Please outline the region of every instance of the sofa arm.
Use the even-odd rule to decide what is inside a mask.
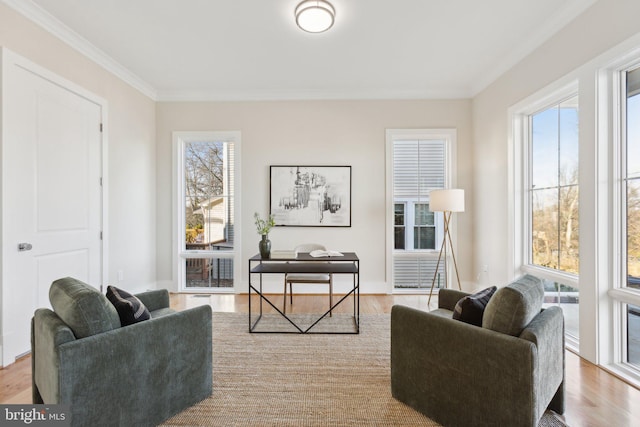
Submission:
[[[170,300],[168,291],[165,289],[158,290],[152,290],[134,295],[139,298],[149,311],[153,311],[161,309],[170,307]]]
[[[396,305],[391,310],[391,389],[394,397],[444,425],[486,425],[488,419],[498,425],[536,426],[537,422],[532,393],[534,386],[533,368],[536,363],[536,349],[534,344],[522,339],[410,308]]]
[[[209,396],[212,391],[212,315],[210,306],[204,305],[152,319],[61,345],[59,349],[59,361],[60,393],[58,403],[71,404],[72,420],[79,425],[101,425],[108,419],[115,425],[157,425],[169,417]]]
[[[453,311],[457,302],[462,298],[469,295],[468,293],[461,291],[450,289],[440,289],[438,293],[438,308],[441,308]]]
[[[57,372],[59,361],[57,350],[58,346],[76,339],[70,328],[52,311],[48,309],[37,309],[32,319],[31,327],[32,398],[33,404],[49,403],[56,398],[59,386]]]
[[[538,387],[537,393],[544,398],[538,401],[540,411],[544,411],[546,402],[551,402],[548,407],[558,413],[563,415],[565,408],[565,349],[564,316],[560,307],[552,306],[541,311],[521,333],[520,338],[533,342],[538,350],[539,363],[536,371]]]

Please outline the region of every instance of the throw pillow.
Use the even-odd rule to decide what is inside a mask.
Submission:
[[[497,286],[492,286],[471,295],[466,296],[459,300],[454,308],[453,319],[457,320],[477,326],[482,326],[482,321],[485,308],[493,294],[497,291]]]
[[[123,326],[134,324],[151,318],[150,313],[140,299],[135,296],[113,286],[107,286],[106,298],[113,304],[117,311],[120,318],[121,324]]]

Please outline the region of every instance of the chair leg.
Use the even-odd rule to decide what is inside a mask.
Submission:
[[[290,302],[291,305],[293,305],[293,295],[292,286],[292,282],[290,282],[289,285]]]
[[[330,274],[329,289],[329,296],[330,308],[329,313],[331,318],[332,314],[332,312],[333,302],[332,304],[333,298],[332,299],[333,289],[333,278],[332,274]]]
[[[287,283],[286,276],[285,274],[284,283],[283,302],[283,313],[286,314],[286,306],[287,288]]]

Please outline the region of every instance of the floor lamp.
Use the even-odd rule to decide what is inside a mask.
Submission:
[[[450,248],[451,254],[453,261],[459,289],[461,290],[460,282],[454,250],[450,233],[450,225],[451,217],[453,212],[464,212],[464,189],[445,189],[441,190],[431,190],[429,208],[432,212],[443,212],[444,222],[444,234],[430,292],[428,303],[429,305],[433,291],[441,259],[444,253],[445,287],[447,282],[447,241]]]

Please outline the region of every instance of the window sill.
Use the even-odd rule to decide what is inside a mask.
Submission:
[[[556,282],[573,287],[574,288],[579,289],[579,276],[554,270],[542,267],[540,267],[528,264],[529,265],[524,265],[520,268],[524,273],[528,273],[538,277]]]
[[[615,289],[611,289],[607,292],[608,296],[612,298],[617,301],[638,306],[640,306],[640,292],[636,290],[620,288]]]

